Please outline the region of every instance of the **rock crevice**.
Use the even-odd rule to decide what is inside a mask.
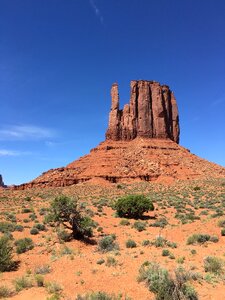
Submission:
[[[118,83],[113,83],[111,90],[111,95],[112,101],[108,127],[106,134],[106,140],[132,140],[137,137],[152,138],[167,138],[179,143],[179,118],[176,100],[172,91],[165,85],[161,85],[157,82],[153,81],[135,80],[130,83],[131,92],[130,93],[130,103],[125,105],[121,111],[119,108],[119,100]]]

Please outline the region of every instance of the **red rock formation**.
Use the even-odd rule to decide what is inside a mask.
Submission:
[[[130,141],[119,141],[107,140],[101,143],[88,154],[69,164],[65,167],[49,170],[37,178],[30,182],[19,186],[14,186],[14,189],[19,189],[53,187],[59,187],[68,186],[85,182],[90,183],[130,183],[140,181],[171,182],[175,180],[202,179],[214,177],[225,177],[225,168],[209,162],[194,155],[189,151],[173,141],[169,139],[142,138],[138,137]]]
[[[111,93],[112,102],[111,109],[109,116],[109,123],[106,135],[106,140],[131,140],[137,137],[154,138],[168,138],[178,143],[179,143],[179,119],[177,106],[175,97],[167,85],[160,85],[159,82],[138,80],[139,81],[131,81],[131,90],[130,103],[125,105],[123,110],[119,110],[119,101],[118,86],[115,82],[112,86]]]
[[[119,110],[119,103],[118,84],[113,84],[111,91],[112,102],[109,120],[109,126],[106,135],[106,141],[101,143],[88,154],[62,168],[52,169],[44,173],[32,181],[18,186],[14,186],[14,189],[19,189],[68,186],[85,182],[106,183],[131,182],[139,180],[146,181],[154,181],[163,182],[168,181],[206,178],[215,177],[225,177],[225,168],[209,162],[198,157],[192,154],[186,149],[179,145],[179,122],[177,106],[175,98],[168,86],[152,81],[131,81],[131,92],[130,103],[125,105],[123,110]]]
[[[0,187],[5,187],[2,176],[0,173]]]

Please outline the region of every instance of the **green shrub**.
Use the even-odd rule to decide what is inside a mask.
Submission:
[[[221,227],[225,227],[225,219],[222,219],[218,221],[218,226]]]
[[[98,259],[96,263],[100,265],[101,265],[106,261],[102,258],[99,259],[99,261]]]
[[[39,234],[39,230],[38,229],[33,227],[30,231],[30,234],[35,235]]]
[[[178,299],[193,300],[197,300],[198,298],[197,294],[193,287],[189,283],[190,278],[186,272],[182,269],[177,269],[173,277],[167,270],[162,268],[156,263],[145,262],[140,268],[139,273],[138,281],[145,281],[150,291],[156,295],[156,300],[171,300]]]
[[[210,242],[212,242],[217,243],[219,240],[218,236],[214,235],[210,237]]]
[[[120,225],[125,226],[131,225],[130,224],[129,220],[125,219],[123,219],[120,221]]]
[[[114,257],[110,256],[108,256],[106,260],[105,265],[109,267],[114,266],[118,265],[117,264],[117,261]]]
[[[100,292],[87,293],[89,294],[82,295],[78,295],[75,300],[121,300],[121,295],[117,296],[113,295],[110,295],[104,292],[98,291]],[[130,298],[126,297],[123,299],[127,300],[131,300]]]
[[[71,240],[71,234],[67,231],[63,229],[64,230],[58,230],[57,233],[58,238],[60,242],[67,242]]]
[[[43,287],[44,285],[44,277],[42,275],[38,274],[35,275],[35,280],[37,284],[38,287]]]
[[[118,199],[115,204],[114,207],[117,212],[118,216],[122,217],[133,218],[140,218],[143,216],[144,212],[153,211],[154,207],[152,201],[145,196],[143,195],[129,195]]]
[[[46,284],[46,288],[48,292],[49,293],[51,294],[56,293],[60,293],[58,292],[62,291],[62,287],[56,282],[49,282]]]
[[[34,244],[31,238],[24,238],[22,239],[17,239],[19,240],[15,241],[16,249],[17,254],[20,254],[28,251],[34,248]]]
[[[168,226],[168,222],[166,218],[161,218],[154,223],[149,225],[149,226],[154,227],[159,227],[164,228],[167,224]]]
[[[156,247],[162,247],[166,246],[172,248],[177,248],[177,244],[174,242],[169,241],[162,236],[157,236],[155,240],[150,243]]]
[[[29,208],[23,208],[21,212],[24,213],[31,213],[33,211]]]
[[[33,226],[33,227],[39,230],[40,231],[45,231],[46,229],[45,225],[40,223],[38,223]]]
[[[42,265],[35,268],[35,274],[43,274],[41,275],[47,274],[51,272],[51,267],[48,265]]]
[[[128,239],[126,242],[126,247],[129,248],[133,248],[137,247],[137,245],[135,241],[131,239]]]
[[[163,249],[162,252],[162,256],[169,256],[170,255],[170,251],[167,249]]]
[[[115,241],[116,237],[113,235],[108,235],[104,237],[99,241],[98,246],[98,250],[102,252],[108,252],[114,250],[118,250],[119,248],[118,244]]]
[[[8,222],[0,222],[0,232],[2,233],[6,233],[15,231],[15,224]]]
[[[22,277],[15,279],[14,282],[15,288],[17,292],[19,292],[24,289],[27,288],[31,288],[33,285],[32,279],[28,276],[22,276]]]
[[[142,246],[147,246],[151,244],[150,240],[143,240],[142,242]]]
[[[96,223],[88,216],[83,216],[78,206],[78,202],[66,196],[62,195],[55,198],[51,204],[48,216],[46,216],[46,222],[58,227],[62,225],[67,228],[72,230],[72,234],[75,239],[82,239],[86,237],[90,237],[93,236],[93,230],[96,226]]]
[[[0,286],[0,299],[3,299],[13,296],[13,294],[14,294],[12,290],[5,286]]]
[[[15,231],[21,232],[25,229],[24,228],[22,225],[18,224],[16,225],[15,226]]]
[[[36,218],[37,220],[37,215],[34,213],[33,213],[29,215],[29,217],[33,222]]]
[[[190,236],[189,236],[187,240],[187,245],[195,244],[197,243],[202,244],[210,240],[210,235],[208,234],[194,234]]]
[[[14,268],[15,264],[12,259],[13,259],[13,253],[12,255],[13,249],[13,248],[10,241],[8,237],[4,236],[3,235],[0,239],[0,272],[3,272],[12,270]]]
[[[221,236],[225,236],[225,228],[222,228],[221,231]]]
[[[135,221],[132,227],[136,229],[136,230],[140,232],[145,230],[146,228],[146,223],[144,222],[139,221]]]
[[[205,272],[209,272],[217,274],[221,274],[223,271],[224,262],[219,258],[214,256],[209,256],[204,259],[204,266]]]

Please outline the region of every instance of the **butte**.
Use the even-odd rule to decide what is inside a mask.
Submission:
[[[111,89],[111,109],[109,115],[109,122],[105,141],[100,143],[97,147],[91,150],[89,154],[82,157],[64,167],[49,170],[30,182],[13,187],[16,189],[23,189],[39,187],[62,187],[81,183],[85,182],[90,183],[131,183],[136,181],[140,181],[168,183],[179,180],[202,179],[217,177],[225,177],[225,168],[203,159],[193,154],[187,149],[179,145],[179,137],[180,133],[178,109],[176,100],[174,94],[167,85],[161,85],[157,81],[135,80],[130,82],[130,102],[120,109],[119,104],[119,98],[118,85],[114,83]]]

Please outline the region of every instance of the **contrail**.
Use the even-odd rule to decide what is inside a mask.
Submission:
[[[94,11],[96,16],[98,17],[96,18],[100,18],[99,19],[102,25],[103,23],[103,17],[99,9],[94,1],[95,0],[89,0],[89,2],[91,6]]]

